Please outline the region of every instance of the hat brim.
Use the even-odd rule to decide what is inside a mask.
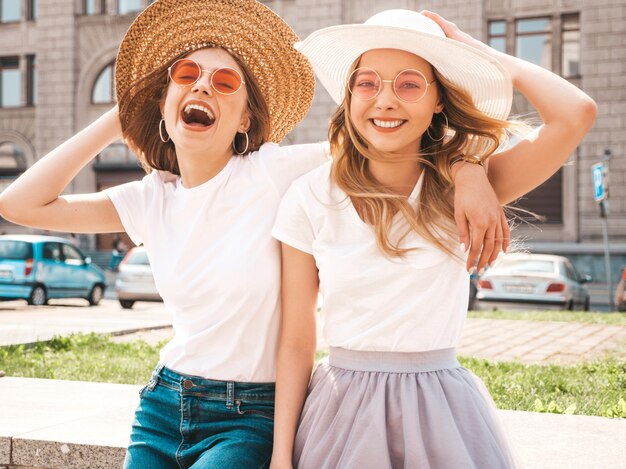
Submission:
[[[268,7],[255,0],[157,0],[138,15],[121,42],[116,61],[116,92],[119,104],[123,99],[133,100],[128,115],[133,116],[146,101],[132,89],[141,79],[185,53],[205,47],[221,47],[238,55],[248,66],[257,80],[270,112],[270,141],[280,142],[306,114],[312,102],[314,91],[314,75],[308,60],[292,46],[298,39],[291,28]]]
[[[476,107],[488,116],[503,120],[508,117],[512,103],[512,84],[508,72],[492,57],[466,44],[447,38],[398,27],[363,24],[353,24],[328,27],[314,32],[303,41],[296,44],[296,48],[309,59],[318,78],[336,103],[340,104],[344,100],[345,87],[351,65],[366,51],[376,49],[401,49],[417,55],[430,63],[444,77],[469,92]]]

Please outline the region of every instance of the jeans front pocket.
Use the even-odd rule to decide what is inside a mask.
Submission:
[[[274,417],[274,401],[258,401],[236,400],[238,414],[243,415],[251,416],[256,415],[269,419],[273,421]]]

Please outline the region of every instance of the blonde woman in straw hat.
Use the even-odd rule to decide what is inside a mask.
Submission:
[[[481,381],[458,363],[455,354],[467,309],[468,281],[464,250],[458,248],[454,232],[450,169],[459,159],[481,164],[490,158],[489,177],[501,202],[506,204],[534,188],[557,170],[591,127],[596,115],[596,104],[579,89],[544,69],[492,50],[434,13],[392,10],[379,13],[363,24],[328,27],[313,33],[297,47],[309,58],[318,77],[339,106],[330,124],[329,137],[333,159],[294,182],[283,199],[272,234],[283,243],[283,319],[277,371],[276,431],[272,467],[291,467],[293,461],[300,469],[375,468],[512,468],[518,465],[497,422],[496,409]],[[545,123],[511,148],[501,150],[503,139],[513,124],[507,122],[513,86],[526,96],[538,111]],[[315,308],[318,287],[324,297],[322,330],[331,352],[327,361],[319,365],[309,383],[316,341]]]
[[[305,57],[292,47],[298,39],[290,28],[266,6],[253,0],[157,0],[138,16],[121,43],[116,66],[116,89],[119,105],[39,161],[0,196],[1,215],[19,224],[53,230],[88,233],[126,231],[135,243],[145,245],[159,291],[173,317],[175,336],[161,351],[160,361],[148,385],[142,389],[126,461],[126,468],[210,468],[259,467],[270,463],[273,426],[275,365],[280,315],[280,244],[270,236],[280,198],[292,180],[327,161],[326,144],[280,147],[276,145],[307,113],[314,91],[313,72]],[[473,227],[471,256],[475,260],[484,242],[479,267],[496,256],[503,242],[491,239],[496,231],[505,239],[507,228],[498,202],[483,172],[464,162],[456,172],[459,196],[456,206],[464,241],[469,245],[468,225]],[[143,180],[111,188],[102,193],[60,196],[75,175],[106,146],[123,136],[149,173]],[[478,202],[485,199],[491,210],[474,210]]]

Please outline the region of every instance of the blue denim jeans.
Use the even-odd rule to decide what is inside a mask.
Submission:
[[[274,406],[274,383],[251,383],[218,381],[182,375],[160,365],[155,369],[149,384],[140,391],[140,402],[135,414],[129,446],[124,465],[124,469],[236,469],[261,468],[269,466],[272,449]]]

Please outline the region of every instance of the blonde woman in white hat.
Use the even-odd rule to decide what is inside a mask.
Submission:
[[[580,90],[547,70],[492,50],[434,13],[393,10],[377,14],[364,24],[329,27],[313,33],[297,47],[310,60],[319,79],[339,105],[329,129],[332,160],[294,182],[282,201],[272,234],[283,243],[283,316],[277,375],[276,429],[272,467],[291,467],[292,463],[300,469],[384,468],[512,468],[518,465],[498,424],[494,405],[481,381],[458,363],[455,353],[467,311],[468,283],[464,252],[455,241],[450,169],[458,160],[490,162],[489,177],[502,204],[524,195],[554,173],[566,160],[595,121],[596,104]],[[506,130],[513,86],[526,96],[536,108],[545,123],[514,146],[500,151]],[[316,300],[319,288],[324,298],[321,329],[330,348],[329,360],[319,365],[309,383],[316,343]]]
[[[138,16],[121,43],[116,65],[116,89],[119,106],[40,160],[0,196],[1,215],[20,224],[52,230],[89,233],[126,231],[135,243],[145,245],[159,292],[173,315],[174,339],[161,350],[160,364],[141,393],[126,461],[126,468],[212,468],[259,467],[269,463],[272,442],[275,366],[280,314],[280,244],[270,236],[280,198],[292,180],[327,160],[326,144],[281,147],[277,145],[308,111],[314,91],[313,72],[305,57],[292,47],[298,39],[289,26],[264,5],[253,0],[157,0]],[[505,239],[507,227],[485,174],[467,163],[456,175],[460,195],[456,208],[466,244],[468,224],[473,228],[472,253],[474,261],[484,244],[479,267],[497,255],[504,240],[492,241],[496,229]],[[96,194],[61,196],[74,176],[109,144],[122,137],[133,148],[149,174],[141,181],[118,186]],[[490,197],[488,216],[473,208],[484,195]],[[482,178],[474,186],[471,177]]]

